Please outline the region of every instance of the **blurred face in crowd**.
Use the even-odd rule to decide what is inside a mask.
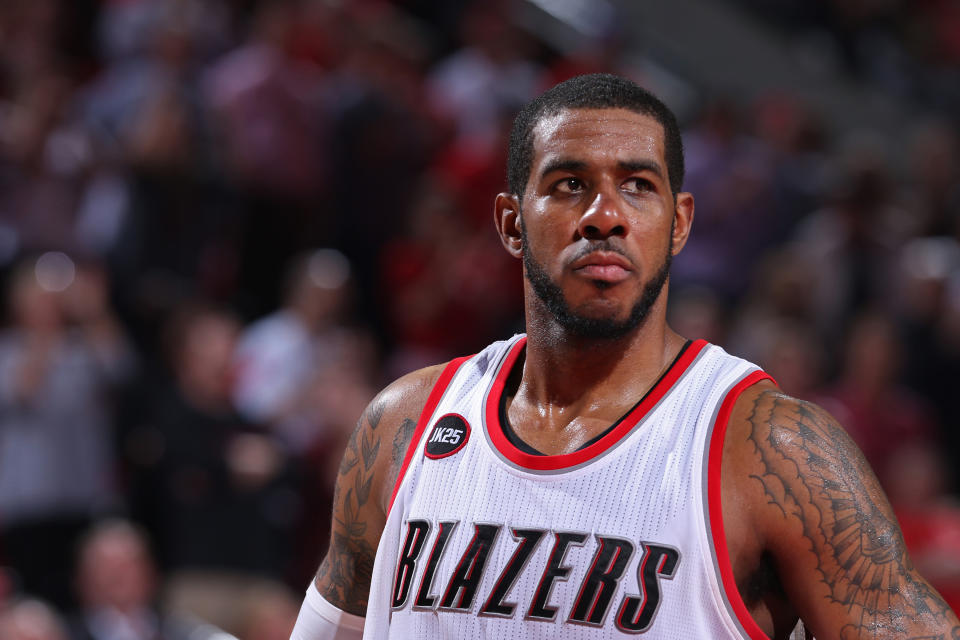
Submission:
[[[240,635],[244,640],[288,640],[292,631],[298,612],[298,604],[287,592],[277,591],[258,594],[247,609],[242,631]]]
[[[287,303],[310,329],[323,329],[336,321],[343,310],[348,305],[350,294],[350,265],[346,258],[338,251],[331,249],[319,249],[302,259],[295,269],[288,286]]]
[[[55,331],[61,328],[64,321],[59,293],[42,288],[34,275],[33,269],[21,271],[15,278],[12,284],[10,295],[11,309],[15,322],[22,327],[33,330],[46,331]]]
[[[188,391],[188,395],[204,402],[229,402],[230,392],[233,381],[233,355],[240,328],[237,322],[229,315],[213,312],[206,312],[195,315],[185,326],[177,352],[177,373],[181,386]]]
[[[61,621],[57,615],[48,605],[36,600],[25,600],[14,604],[4,610],[0,611],[0,637],[4,640],[69,640]]]
[[[107,607],[125,611],[148,606],[153,596],[155,580],[153,566],[145,544],[136,531],[122,524],[95,534],[81,550],[77,581],[81,599],[88,608]]]
[[[688,193],[672,194],[666,168],[663,127],[652,117],[624,109],[569,109],[540,121],[534,129],[534,156],[526,188],[518,203],[502,196],[497,201],[501,211],[516,213],[521,234],[518,243],[505,239],[508,250],[521,254],[529,288],[556,323],[573,335],[592,338],[618,338],[642,324],[662,292],[668,278],[671,259],[683,247],[692,222],[693,199]]]
[[[874,390],[879,389],[893,382],[899,369],[901,356],[899,344],[894,326],[888,318],[876,315],[866,315],[856,321],[851,332],[846,352],[846,376],[851,380],[855,380],[860,386]]]

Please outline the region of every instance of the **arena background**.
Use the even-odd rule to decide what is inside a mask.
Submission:
[[[498,245],[491,223],[493,195],[504,188],[506,133],[517,106],[553,83],[580,72],[611,71],[631,77],[660,94],[682,119],[688,171],[685,187],[698,198],[693,237],[672,270],[671,318],[680,333],[713,341],[764,366],[790,394],[818,401],[839,418],[862,447],[892,499],[916,563],[956,606],[960,592],[960,512],[956,503],[960,372],[960,6],[954,0],[675,0],[657,3],[604,0],[263,0],[4,0],[0,5],[0,256],[4,315],[0,359],[0,637],[12,640],[127,640],[235,635],[243,640],[285,639],[328,535],[331,485],[345,436],[376,389],[406,371],[473,351],[522,328],[520,270]],[[89,623],[111,606],[136,613],[124,628]]]

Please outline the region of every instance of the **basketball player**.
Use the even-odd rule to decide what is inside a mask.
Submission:
[[[701,340],[689,341],[665,324],[670,261],[688,239],[694,215],[694,196],[682,191],[683,161],[679,130],[671,112],[647,91],[615,76],[590,75],[562,82],[525,107],[516,119],[509,149],[509,192],[495,197],[495,224],[507,252],[524,262],[526,334],[490,346],[476,355],[410,374],[384,389],[363,415],[340,466],[331,545],[305,601],[293,637],[299,640],[363,638],[619,638],[638,634],[657,639],[787,638],[801,619],[817,638],[960,638],[960,621],[913,567],[888,502],[861,454],[839,425],[820,408],[784,395],[759,368]]]

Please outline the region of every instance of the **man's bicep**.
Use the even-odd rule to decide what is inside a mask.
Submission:
[[[348,443],[338,471],[334,499],[330,544],[315,581],[320,594],[332,604],[349,613],[365,615],[376,552],[385,523],[391,495],[415,431],[416,421],[432,388],[443,370],[443,365],[422,369],[407,375],[388,386],[367,407]]]
[[[900,529],[881,487],[859,449],[835,420],[820,408],[769,389],[756,396],[749,420],[749,442],[754,450],[754,468],[750,478],[762,488],[765,503],[757,509],[759,521],[775,559],[788,596],[802,618],[818,637],[857,638],[863,637],[960,638],[960,624],[943,600],[916,571],[908,556]]]
[[[380,396],[369,405],[350,438],[339,467],[335,488],[333,514],[329,548],[316,576],[316,584],[319,591],[328,601],[343,610],[358,615],[365,614],[377,545],[385,522],[385,513],[377,498],[380,493],[379,486],[386,476],[384,458],[391,456],[390,441],[381,425],[385,408],[384,398]]]

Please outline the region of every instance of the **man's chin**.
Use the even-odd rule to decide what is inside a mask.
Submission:
[[[662,291],[669,275],[671,256],[668,252],[663,264],[654,277],[644,285],[641,295],[631,304],[609,288],[604,291],[595,289],[585,296],[580,288],[574,288],[576,301],[568,300],[562,288],[550,278],[528,250],[523,257],[526,277],[534,292],[556,323],[572,337],[608,340],[622,338],[642,325]]]
[[[590,312],[572,311],[565,314],[554,314],[554,318],[567,333],[573,337],[589,339],[603,339],[610,340],[622,338],[638,327],[645,318],[638,318],[631,314],[618,314]]]

